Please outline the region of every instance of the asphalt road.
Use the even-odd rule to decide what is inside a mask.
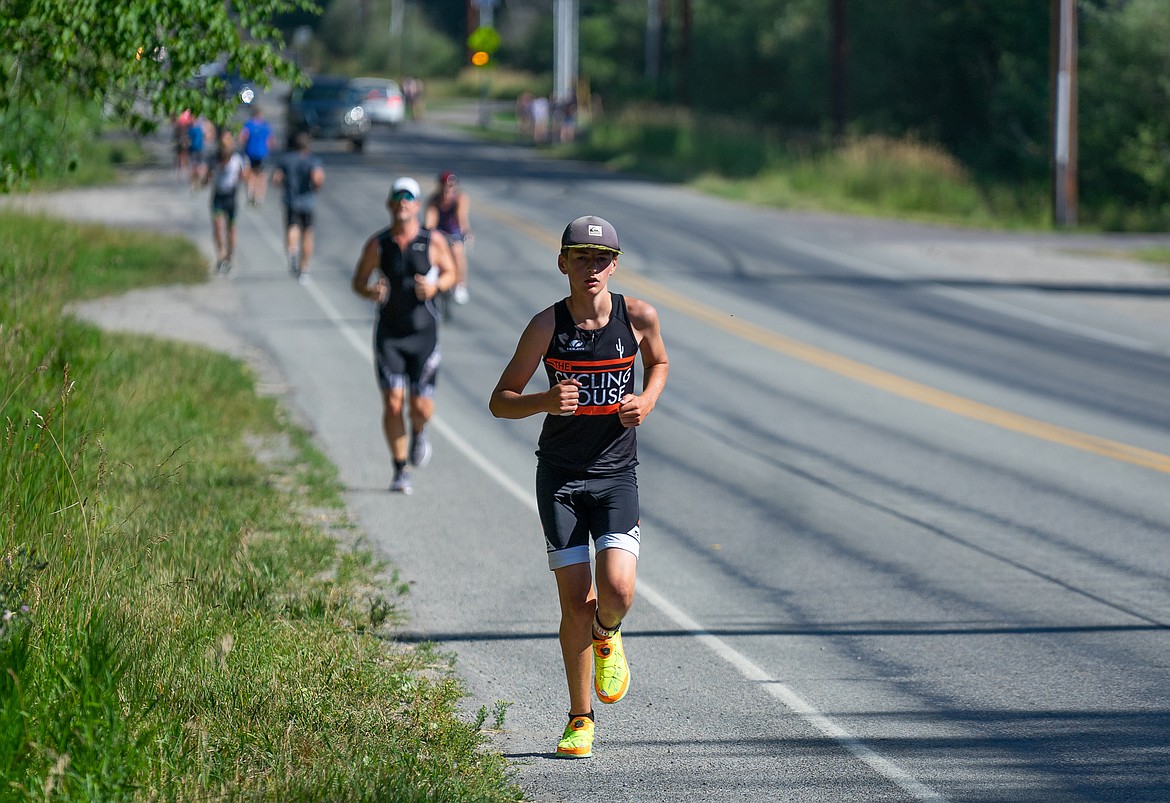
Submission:
[[[278,203],[242,211],[236,272],[212,283],[204,310],[270,365],[265,387],[281,394],[339,467],[352,517],[410,585],[404,641],[438,641],[454,654],[469,691],[467,710],[509,703],[504,731],[493,735],[531,800],[543,801],[1150,801],[1170,799],[1170,406],[1170,280],[1036,278],[1028,249],[1053,241],[754,209],[573,164],[546,161],[524,148],[483,144],[427,123],[376,134],[362,155],[322,142],[328,177],[321,199],[313,283],[300,287],[284,270]],[[537,421],[495,421],[486,410],[487,397],[530,315],[567,292],[555,265],[557,236],[568,220],[590,212],[615,222],[625,248],[614,287],[658,306],[672,365],[667,391],[639,434],[644,527],[638,601],[623,627],[634,681],[626,700],[598,707],[596,757],[577,763],[551,758],[567,706],[556,635],[557,608],[532,499]],[[369,347],[374,308],[349,292],[349,278],[365,237],[389,221],[382,202],[393,177],[410,173],[428,188],[442,169],[455,169],[473,198],[472,298],[444,327],[432,464],[416,474],[413,497],[391,495]],[[140,185],[135,224],[185,230],[209,245],[205,200],[166,180]],[[931,257],[939,249],[1001,254],[992,271]],[[1098,248],[1103,238],[1064,238],[1061,248]],[[1140,304],[1142,315],[1109,304]]]

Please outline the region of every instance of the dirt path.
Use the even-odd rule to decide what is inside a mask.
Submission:
[[[176,285],[137,290],[122,295],[74,304],[68,311],[105,329],[160,336],[201,345],[247,361],[257,373],[260,392],[277,392],[285,385],[263,350],[256,347],[240,325],[243,304],[239,290],[229,281],[212,276],[209,282],[199,285]],[[209,223],[206,211],[206,192],[189,193],[170,168],[154,167],[128,172],[124,182],[115,185],[58,192],[11,196],[0,199],[4,206],[84,222],[89,222],[133,229],[158,231],[189,237],[211,262]]]

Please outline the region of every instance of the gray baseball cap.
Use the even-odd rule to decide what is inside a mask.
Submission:
[[[572,221],[565,229],[561,241],[561,249],[576,248],[598,248],[610,250],[620,254],[621,250],[619,241],[615,228],[607,221],[597,216],[583,216]]]

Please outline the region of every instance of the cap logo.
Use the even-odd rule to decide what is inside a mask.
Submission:
[[[588,236],[593,237],[602,237],[602,227],[599,225],[588,225]]]

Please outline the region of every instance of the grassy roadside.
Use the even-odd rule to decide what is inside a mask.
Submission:
[[[206,269],[196,248],[182,240],[0,213],[0,394],[4,431],[0,446],[0,782],[2,800],[303,800],[488,801],[521,799],[502,757],[484,750],[481,725],[502,726],[503,708],[467,723],[457,712],[462,689],[446,657],[429,648],[407,648],[388,639],[397,585],[345,520],[332,468],[269,399],[256,397],[248,368],[222,355],[169,341],[105,333],[60,314],[65,302],[151,283],[201,280]]]
[[[32,182],[30,188],[35,191],[50,191],[79,186],[93,186],[116,181],[119,171],[151,163],[152,157],[140,140],[124,132],[106,132],[96,134],[80,143],[77,154],[63,165]]]
[[[986,228],[1043,230],[1052,228],[1048,188],[1041,183],[1012,182],[990,183],[979,181],[959,161],[937,146],[910,138],[896,139],[878,136],[849,137],[839,143],[826,136],[787,136],[734,120],[702,117],[681,110],[632,109],[598,122],[588,138],[569,147],[569,153],[665,180],[686,183],[707,193],[770,207],[883,217]]]
[[[1123,258],[1132,258],[1151,263],[1164,267],[1170,267],[1170,248],[1162,247],[1151,247],[1123,253]]]
[[[877,136],[851,137],[839,142],[826,136],[785,134],[733,119],[704,116],[675,108],[631,107],[612,115],[599,116],[576,142],[539,145],[550,156],[600,162],[611,168],[688,186],[710,194],[776,208],[851,214],[995,229],[1052,230],[1049,188],[1045,182],[982,182],[942,148],[909,138],[897,139]],[[467,131],[488,140],[517,142],[515,114],[500,108],[486,127],[464,126]]]

